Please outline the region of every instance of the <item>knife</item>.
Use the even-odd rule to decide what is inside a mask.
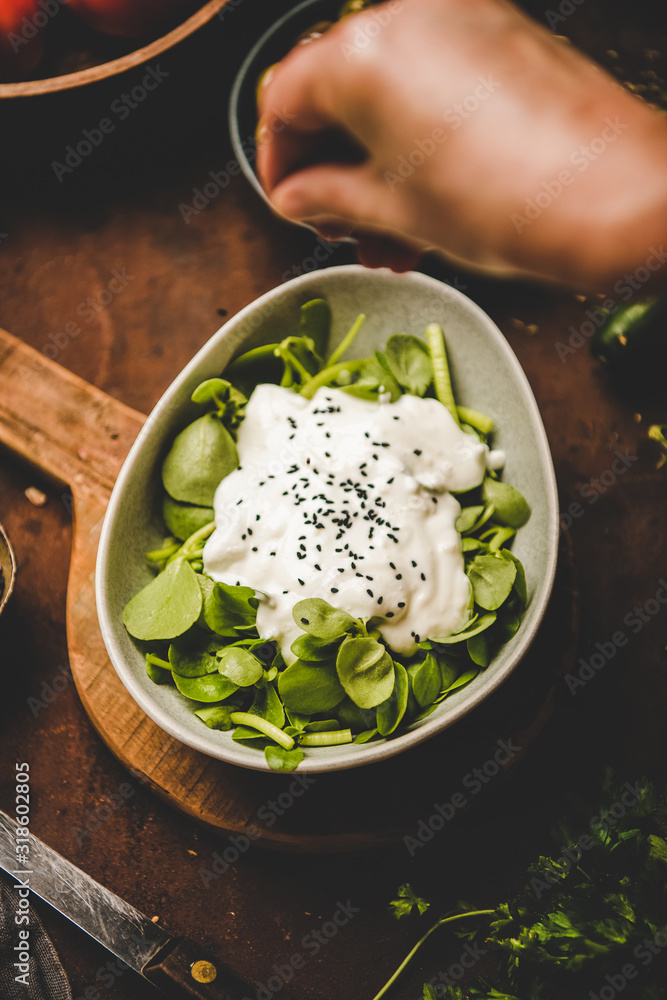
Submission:
[[[250,988],[222,963],[211,960],[195,942],[183,937],[173,937],[143,914],[52,850],[31,833],[27,841],[24,828],[17,825],[12,818],[0,810],[0,867],[13,878],[15,887],[25,887],[57,910],[122,961],[173,1000],[182,1000],[187,997],[199,1000],[249,1000]],[[17,853],[17,844],[29,844],[29,855]],[[26,858],[26,865],[17,860],[18,856]]]

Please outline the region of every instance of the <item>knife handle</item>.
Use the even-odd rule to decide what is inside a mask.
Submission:
[[[250,986],[238,977],[225,965],[208,957],[199,945],[187,938],[174,938],[153,960],[144,967],[141,974],[168,997],[178,1000],[189,997],[198,1000],[251,1000],[253,992]]]

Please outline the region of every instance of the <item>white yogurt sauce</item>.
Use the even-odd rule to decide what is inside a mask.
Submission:
[[[260,600],[256,624],[261,637],[277,639],[287,663],[295,659],[288,647],[302,632],[292,618],[292,607],[303,598],[319,597],[357,617],[371,617],[391,649],[406,656],[414,652],[420,639],[454,633],[467,621],[470,591],[455,521],[461,507],[449,491],[469,490],[482,482],[490,452],[475,436],[462,432],[440,401],[404,394],[394,403],[363,400],[336,389],[320,388],[311,401],[285,388],[263,383],[252,392],[237,438],[241,466],[220,482],[214,501],[216,528],[204,549],[204,570],[213,580],[254,588]]]

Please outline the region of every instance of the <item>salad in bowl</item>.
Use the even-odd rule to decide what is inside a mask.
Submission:
[[[490,320],[461,294],[421,274],[401,275],[349,266],[309,275],[275,289],[226,325],[191,363],[154,411],[121,472],[103,530],[98,571],[98,600],[104,637],[119,675],[151,718],[186,743],[245,766],[282,771],[336,769],[381,759],[451,724],[497,686],[524,654],[544,611],[555,568],[557,514],[551,461],[536,406],[516,359]]]

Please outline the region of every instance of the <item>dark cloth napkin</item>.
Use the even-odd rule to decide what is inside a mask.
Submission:
[[[16,881],[3,871],[0,871],[0,1000],[72,1000],[72,993],[67,978],[49,937],[33,907],[29,907],[29,922],[17,924],[14,918],[19,910],[19,895],[13,887]],[[29,931],[27,951],[29,955],[27,975],[23,976],[24,981],[17,982],[15,977],[23,973],[13,964],[19,961],[20,951],[15,950],[17,945],[24,945],[19,936],[20,928]]]

